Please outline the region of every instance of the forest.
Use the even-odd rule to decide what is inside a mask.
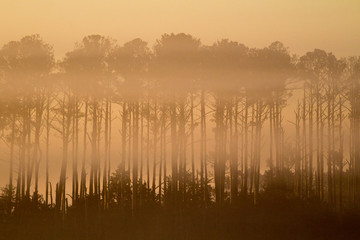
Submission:
[[[358,239],[360,224],[360,56],[340,58],[325,50],[315,49],[300,56],[294,54],[282,43],[277,41],[264,48],[253,48],[226,38],[206,46],[196,37],[183,33],[164,34],[151,45],[139,38],[121,44],[109,37],[98,35],[87,35],[59,60],[55,55],[53,47],[38,35],[30,35],[4,45],[0,50],[0,173],[8,179],[2,186],[0,201],[0,239]]]

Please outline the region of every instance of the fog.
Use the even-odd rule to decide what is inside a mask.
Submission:
[[[186,189],[185,180],[188,175],[215,188],[214,201],[224,201],[224,193],[228,192],[236,196],[239,191],[257,195],[264,186],[262,175],[285,176],[292,179],[289,184],[301,195],[318,194],[320,198],[329,197],[328,201],[335,201],[338,196],[326,193],[325,173],[335,171],[345,172],[354,171],[358,153],[357,116],[358,58],[339,59],[331,53],[317,49],[299,57],[293,56],[281,42],[275,42],[264,48],[250,48],[243,44],[226,39],[220,40],[211,45],[205,45],[197,38],[188,34],[163,34],[152,46],[137,38],[119,46],[114,39],[98,35],[85,36],[61,61],[55,61],[54,49],[37,35],[30,35],[4,45],[1,50],[1,121],[3,142],[2,147],[2,185],[17,186],[16,198],[42,193],[47,202],[52,194],[49,189],[57,184],[63,188],[62,198],[65,202],[65,193],[71,194],[73,199],[106,191],[112,173],[117,169],[135,182],[139,180],[161,195],[168,177],[178,178],[177,187]],[[324,169],[326,160],[328,168]]]
[[[174,237],[177,230],[185,238],[188,229],[204,239],[218,239],[222,236],[234,236],[241,233],[235,228],[227,232],[224,220],[236,224],[253,218],[256,210],[262,213],[254,220],[260,224],[282,200],[291,210],[291,219],[305,213],[314,218],[313,223],[319,226],[336,218],[315,218],[333,212],[342,217],[345,210],[353,214],[360,205],[360,161],[360,57],[340,57],[321,49],[308,50],[304,55],[294,55],[288,47],[278,40],[263,48],[254,48],[230,39],[222,39],[210,44],[203,43],[200,38],[186,33],[164,33],[152,45],[139,38],[122,42],[113,38],[96,34],[88,35],[81,39],[61,57],[56,56],[54,47],[37,34],[28,35],[4,44],[0,50],[0,183],[2,187],[0,210],[6,225],[20,228],[21,236],[30,236],[23,224],[13,224],[8,220],[18,215],[30,224],[33,218],[45,216],[47,236],[54,236],[59,227],[65,226],[63,233],[72,234],[83,227],[96,238],[105,228],[107,236],[118,237],[118,233],[108,229],[114,223],[131,225],[128,229],[121,232],[122,236],[130,236],[139,231],[144,235],[150,228],[152,239]],[[341,221],[332,224],[341,224],[334,231],[342,232],[346,224]],[[38,221],[34,219],[35,231],[43,232]],[[276,223],[266,231],[276,235]],[[290,216],[278,217],[284,225]],[[194,229],[194,222],[202,222],[204,226]],[[245,229],[246,234],[254,235],[256,231]],[[117,221],[113,222],[109,216],[113,212]],[[148,222],[139,228],[137,221]],[[330,236],[332,231],[318,230]],[[163,223],[155,224],[154,217]],[[70,223],[83,218],[76,225]],[[315,211],[325,211],[316,216]],[[298,230],[307,225],[301,223]],[[242,210],[248,211],[245,218]],[[104,222],[98,222],[104,216]]]

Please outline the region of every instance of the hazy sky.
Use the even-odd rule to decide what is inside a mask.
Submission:
[[[263,47],[276,40],[281,40],[293,53],[302,54],[309,49],[320,48],[334,52],[337,56],[360,55],[360,0],[262,0],[138,0],[7,0],[0,0],[0,46],[11,40],[16,40],[27,34],[39,33],[45,40],[54,46],[57,57],[61,57],[67,51],[72,49],[75,42],[81,40],[83,36],[95,33],[113,37],[120,43],[139,37],[151,43],[163,33],[180,32],[189,33],[201,39],[203,43],[210,44],[221,38],[229,38],[243,43],[251,47]]]

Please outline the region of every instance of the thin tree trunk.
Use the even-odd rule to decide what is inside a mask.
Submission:
[[[45,189],[46,187],[45,196],[46,196],[45,198],[46,208],[48,205],[49,187],[49,152],[50,134],[50,98],[48,95],[47,99],[46,110],[46,180]]]
[[[137,213],[136,212],[138,204],[138,145],[139,115],[139,103],[135,101],[133,111],[133,132],[132,130],[133,136],[133,186],[133,200],[132,204],[133,208],[133,213]]]
[[[80,196],[81,200],[85,200],[86,194],[86,171],[85,167],[87,155],[87,131],[88,113],[88,102],[86,99],[85,104],[84,123],[83,142],[83,155],[82,164],[81,177],[80,192]]]

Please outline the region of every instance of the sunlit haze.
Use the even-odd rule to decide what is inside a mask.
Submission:
[[[36,33],[40,34],[45,41],[53,45],[57,58],[73,47],[75,42],[81,40],[83,36],[91,34],[99,34],[112,37],[122,43],[131,39],[139,37],[151,44],[164,33],[181,32],[192,34],[206,44],[211,44],[220,38],[227,38],[241,42],[251,47],[264,47],[277,40],[282,42],[291,49],[293,53],[302,54],[315,48],[322,48],[335,54],[340,57],[360,54],[360,31],[358,23],[360,22],[360,0],[304,0],[300,1],[278,0],[197,0],[193,1],[185,0],[95,0],[65,0],[61,1],[47,0],[1,0],[0,5],[0,45],[23,36]]]

